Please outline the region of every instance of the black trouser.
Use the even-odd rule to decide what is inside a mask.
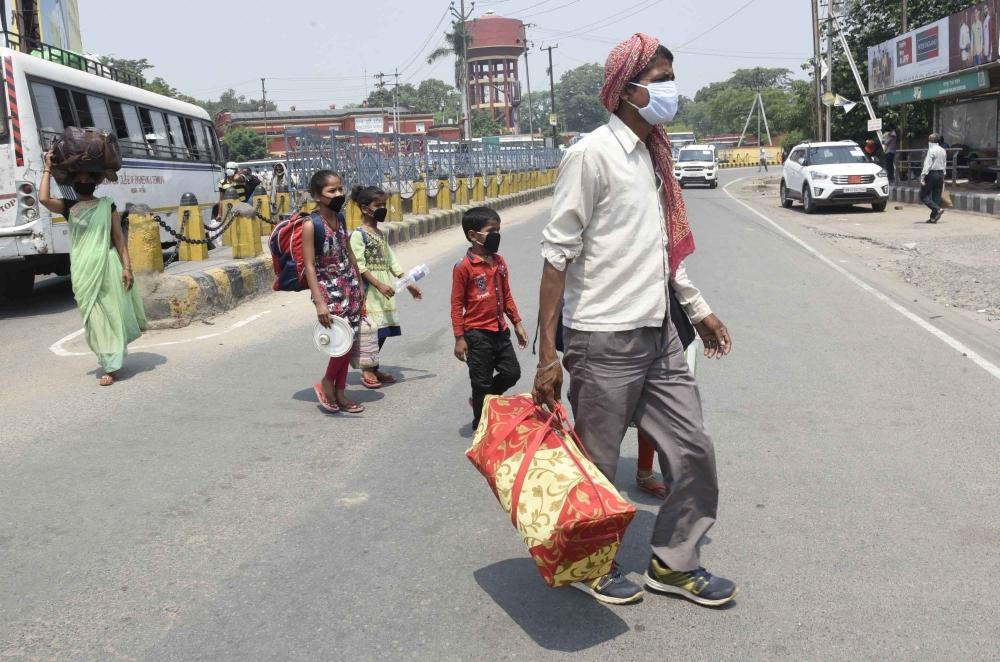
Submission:
[[[895,153],[885,153],[885,168],[890,185],[895,182],[895,170],[894,161]]]
[[[478,426],[485,398],[488,394],[501,395],[520,380],[520,368],[514,348],[511,341],[509,329],[500,332],[472,329],[466,331],[464,336],[468,347],[467,360],[472,390],[474,417],[474,427]]]
[[[929,207],[935,216],[940,210],[942,194],[944,182],[944,173],[941,171],[930,171],[925,178],[925,182],[920,191],[920,199],[922,203]]]

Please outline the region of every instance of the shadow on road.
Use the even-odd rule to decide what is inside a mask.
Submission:
[[[616,638],[628,631],[629,627],[613,610],[581,592],[569,587],[558,589],[549,588],[540,577],[535,563],[528,557],[501,561],[475,571],[474,576],[480,586],[535,643],[549,650],[575,652],[588,649]]]
[[[0,294],[0,320],[31,317],[62,313],[75,307],[70,278],[66,277],[53,277],[39,278],[36,282],[33,293],[25,299],[12,299]]]
[[[133,353],[129,353],[125,359],[122,368],[116,373],[115,382],[119,382],[126,381],[143,373],[154,371],[158,367],[167,363],[167,358],[159,354],[147,352],[137,352]],[[103,370],[97,368],[88,373],[98,377],[104,374]]]
[[[363,404],[379,401],[386,396],[378,390],[360,388],[358,389],[351,389],[346,392],[348,398],[357,402]],[[294,393],[292,399],[298,401],[316,404],[318,409],[319,404],[314,391],[312,387]]]

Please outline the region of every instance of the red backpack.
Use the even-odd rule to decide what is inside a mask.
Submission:
[[[291,218],[282,221],[275,225],[269,238],[269,245],[276,277],[272,289],[283,291],[301,291],[309,288],[305,278],[305,264],[302,247],[302,230],[305,222],[312,222],[314,227],[315,254],[320,254],[326,237],[326,225],[318,213],[306,214],[295,213]]]

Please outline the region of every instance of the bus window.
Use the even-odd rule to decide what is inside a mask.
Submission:
[[[90,127],[94,126],[94,121],[85,94],[81,92],[73,91],[71,94],[76,115],[78,119],[76,125],[82,127]]]
[[[53,86],[32,82],[31,87],[38,118],[38,126],[43,138],[43,147],[46,143],[45,138],[60,134],[63,130],[64,126]]]
[[[185,140],[180,121],[176,115],[168,114],[167,119],[169,127],[169,133],[172,144],[174,145],[173,152],[176,158],[191,159],[189,148]]]
[[[222,162],[221,153],[221,149],[216,135],[211,125],[202,122],[201,126],[207,142],[211,149],[213,156],[212,160],[218,163]]]
[[[87,102],[89,111],[92,118],[93,126],[99,128],[113,131],[114,129],[105,99],[91,95],[86,95]]]
[[[194,158],[201,161],[211,161],[211,156],[208,144],[206,144],[204,132],[189,118],[183,118],[183,127],[185,131],[185,138],[188,143],[193,146]]]
[[[149,111],[147,108],[138,108],[146,141],[154,146],[154,151],[155,155],[161,158],[171,158],[171,152],[166,127],[162,113],[155,111]]]
[[[71,100],[69,91],[63,88],[54,87],[54,89],[60,115],[62,120],[63,126],[78,126],[73,113]]]
[[[134,156],[144,157],[148,155],[144,134],[135,106],[114,101],[110,101],[111,116],[124,153]]]

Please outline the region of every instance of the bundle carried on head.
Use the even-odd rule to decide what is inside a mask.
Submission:
[[[117,182],[117,172],[122,166],[122,158],[117,136],[108,130],[91,127],[83,128],[70,126],[65,128],[64,133],[53,141],[52,173],[59,184],[69,184],[72,180],[72,174],[80,172],[101,173],[107,181]]]

